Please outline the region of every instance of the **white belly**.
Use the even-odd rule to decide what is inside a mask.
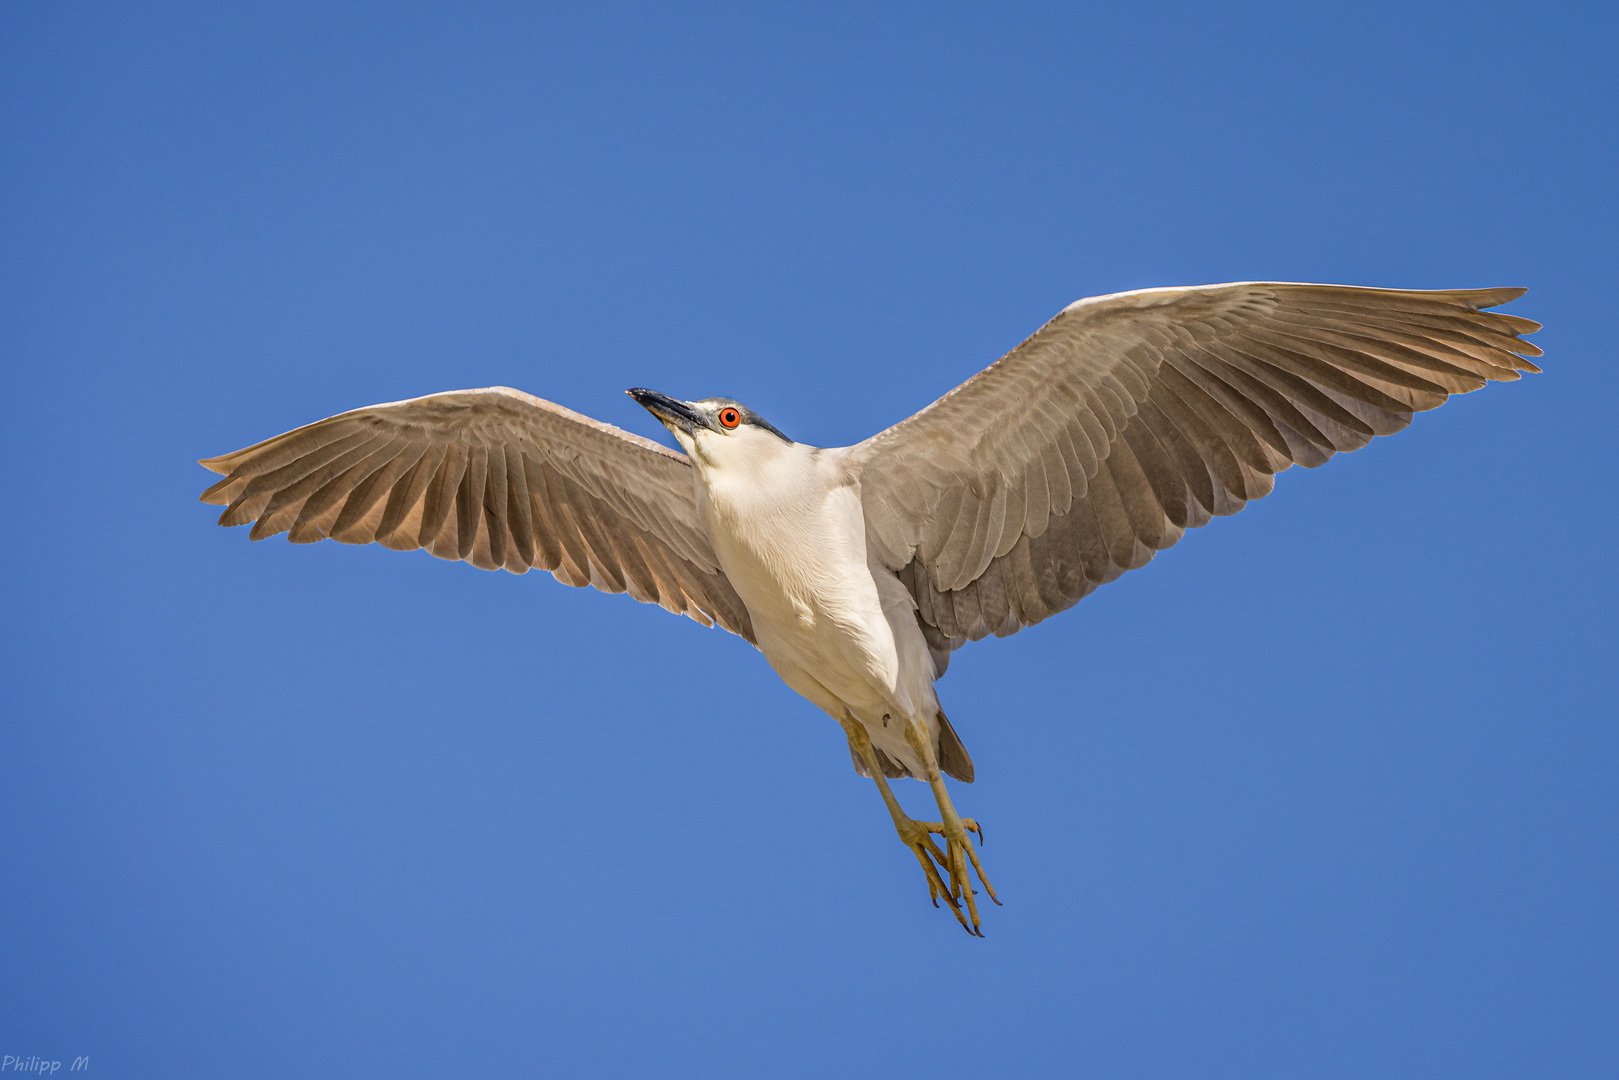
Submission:
[[[932,687],[933,665],[916,622],[909,595],[891,571],[867,564],[863,513],[857,486],[807,483],[739,484],[731,491],[721,479],[700,495],[711,540],[724,572],[748,608],[759,648],[789,686],[837,718],[847,713],[867,727],[878,746],[908,766],[919,766],[903,736],[905,720],[922,721],[934,736],[938,706]]]

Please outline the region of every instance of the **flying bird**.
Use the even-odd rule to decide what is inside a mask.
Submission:
[[[757,647],[786,684],[841,725],[857,772],[875,781],[901,840],[919,862],[935,907],[942,897],[964,928],[982,937],[978,891],[996,899],[970,838],[984,831],[954,808],[943,777],[971,783],[975,769],[936,692],[954,649],[988,635],[1007,636],[1064,610],[1200,526],[1271,492],[1276,474],[1295,464],[1312,467],[1398,430],[1448,397],[1536,371],[1535,321],[1487,310],[1522,296],[1522,288],[1413,291],[1296,283],[1240,283],[1126,292],[1076,301],[990,367],[914,415],[852,447],[822,448],[795,441],[740,402],[722,396],[688,401],[638,387],[627,392],[667,428],[683,453],[509,387],[460,390],[349,411],[200,464],[225,476],[200,497],[225,506],[220,525],[252,524],[251,540],[286,532],[292,542],[375,543],[520,574],[541,567],[566,584],[629,595],[741,636]],[[908,776],[930,785],[940,820],[916,822],[903,812],[887,781]]]

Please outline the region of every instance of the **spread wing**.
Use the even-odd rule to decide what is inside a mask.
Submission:
[[[1540,370],[1524,358],[1542,352],[1517,336],[1541,328],[1530,320],[1483,310],[1522,296],[1523,289],[1418,292],[1307,284],[1241,283],[1130,292],[1080,300],[996,363],[917,414],[855,447],[871,552],[905,581],[941,669],[950,649],[990,634],[1005,636],[1068,608],[1095,589],[1175,543],[1184,532],[1270,493],[1275,474],[1296,463],[1310,468],[1408,425],[1414,413],[1440,406],[1449,396]]]
[[[346,412],[200,464],[227,477],[202,494],[202,502],[228,505],[219,520],[228,526],[253,522],[253,541],[285,531],[294,544],[330,538],[357,544],[376,542],[399,551],[424,548],[437,557],[521,573],[538,566],[566,584],[624,593],[753,640],[748,612],[722,572],[698,519],[689,460],[677,452],[517,390],[498,387],[444,393]]]

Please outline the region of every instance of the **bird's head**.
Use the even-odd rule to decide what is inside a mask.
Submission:
[[[723,466],[728,462],[749,461],[794,445],[793,441],[747,407],[729,398],[710,398],[697,401],[682,401],[642,387],[625,391],[656,417],[674,436],[684,451],[696,461],[708,467]]]

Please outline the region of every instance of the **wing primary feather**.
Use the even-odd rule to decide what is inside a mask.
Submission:
[[[1075,302],[999,360],[925,409],[854,448],[867,512],[868,550],[902,575],[931,648],[1039,622],[1204,524],[1274,490],[1276,474],[1295,464],[1311,467],[1410,424],[1413,414],[1492,381],[1539,369],[1526,358],[1541,350],[1516,336],[1539,324],[1482,309],[1521,296],[1519,289],[1418,292],[1284,283],[1251,282],[1115,294]]]
[[[1162,373],[1163,379],[1153,396],[1161,411],[1188,440],[1219,485],[1242,501],[1243,497],[1242,473],[1236,454],[1204,416],[1200,415],[1181,392],[1190,385],[1173,367],[1166,367]]]
[[[532,502],[527,483],[523,452],[517,448],[509,445],[504,448],[505,463],[507,516],[511,542],[506,567],[518,573],[525,572],[534,565],[535,551],[532,520]]]
[[[1252,438],[1239,440],[1238,445],[1246,448],[1256,439],[1283,453],[1288,452],[1286,441],[1274,426],[1270,416],[1257,402],[1235,390],[1225,379],[1222,368],[1228,368],[1215,357],[1200,350],[1192,352],[1173,350],[1167,362],[1215,405],[1241,424]],[[1263,461],[1262,452],[1256,445],[1252,452],[1242,456],[1251,462]]]
[[[352,489],[332,527],[332,537],[346,543],[368,543],[376,539],[381,522],[380,516],[369,531],[361,527],[379,502],[383,503],[386,515],[386,504],[384,500],[399,483],[400,479],[414,468],[430,448],[425,444],[407,442],[402,449]]]
[[[751,638],[751,620],[720,568],[696,511],[689,462],[683,455],[521,392],[499,387],[441,394],[369,407],[312,424],[203,464],[223,476],[204,491],[204,500],[223,506],[221,522],[252,521],[254,538],[291,528],[295,542],[333,537],[355,543],[377,541],[396,549],[424,547],[436,556],[519,573],[539,564],[567,583],[624,592]]]
[[[1188,504],[1189,494],[1186,484],[1166,451],[1143,416],[1139,415],[1123,433],[1123,437],[1143,475],[1152,488],[1154,499],[1165,518],[1177,528],[1184,529],[1190,520]]]
[[[489,569],[501,568],[507,561],[509,533],[507,509],[507,482],[505,448],[500,445],[492,445],[487,455],[486,475],[482,501],[484,533],[487,538]]]
[[[454,508],[456,495],[468,466],[468,446],[457,440],[448,447],[442,463],[427,489],[419,535],[419,546],[427,548],[440,557],[460,558],[459,554],[441,554],[437,545],[442,535],[450,545],[455,543],[455,539],[448,536],[447,526],[452,522],[451,512]]]
[[[558,538],[559,526],[549,492],[548,471],[542,459],[525,456],[524,473],[530,494],[531,522],[535,544],[535,565],[550,571],[556,570],[562,563],[562,549]]]
[[[1267,385],[1297,408],[1310,411],[1310,424],[1321,432],[1327,441],[1323,444],[1337,451],[1349,451],[1366,445],[1377,432],[1375,427],[1348,410],[1314,383],[1287,367],[1269,363],[1256,351],[1250,352],[1224,343],[1210,347],[1210,351],[1221,358],[1231,367]]]
[[[463,473],[455,494],[456,558],[466,560],[473,552],[482,515],[483,490],[487,472],[487,448],[476,442],[468,447],[467,467]]]
[[[1217,501],[1215,494],[1216,479],[1198,450],[1163,411],[1159,395],[1155,391],[1155,396],[1144,403],[1140,415],[1144,424],[1153,434],[1170,459],[1177,474],[1183,482],[1190,497],[1187,520],[1184,527],[1199,527],[1210,519]]]
[[[448,447],[443,444],[430,444],[424,448],[420,457],[392,487],[377,532],[378,541],[391,548],[399,550],[413,550],[422,546],[418,534],[404,535],[403,526],[413,510],[421,503],[428,486],[444,460]]]
[[[1450,386],[1453,380],[1462,380],[1470,390],[1480,388],[1487,379],[1479,369],[1502,372],[1515,378],[1516,372],[1493,361],[1456,347],[1438,337],[1416,335],[1405,328],[1364,322],[1346,324],[1312,313],[1288,313],[1276,316],[1275,323],[1295,328],[1300,335],[1318,335],[1327,341],[1346,348],[1362,350],[1387,362],[1437,375],[1447,381],[1439,383],[1452,393],[1467,392]],[[1481,349],[1485,353],[1497,351]]]
[[[321,447],[308,457],[296,460],[279,469],[253,477],[246,490],[253,493],[270,492],[270,497],[260,518],[261,525],[270,517],[288,517],[287,511],[299,506],[335,472],[339,472],[377,446],[386,443],[387,436],[361,431],[352,436]],[[273,531],[278,532],[287,527],[283,525]]]
[[[376,439],[366,444],[364,456],[338,471],[334,468],[332,476],[304,501],[294,522],[289,530],[289,541],[296,543],[314,542],[327,537],[346,499],[358,484],[384,466],[406,446],[406,440],[397,436],[390,438],[384,436],[379,447]]]

